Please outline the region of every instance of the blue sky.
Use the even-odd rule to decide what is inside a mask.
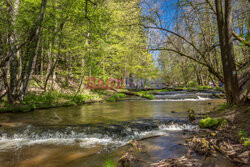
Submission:
[[[144,0],[149,4],[147,5],[142,5],[143,13],[143,15],[150,15],[150,13],[149,11],[153,8],[155,8],[157,11],[159,15],[158,15],[160,19],[161,25],[164,28],[171,29],[173,26],[174,21],[175,23],[175,18],[178,12],[177,8],[177,4],[178,0]],[[151,53],[153,54],[154,60],[157,60],[159,53],[159,51],[152,51]],[[163,33],[162,36],[164,36]],[[157,61],[156,64],[157,66]]]

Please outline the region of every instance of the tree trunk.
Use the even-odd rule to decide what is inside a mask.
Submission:
[[[237,74],[235,65],[234,54],[234,50],[232,32],[232,4],[233,0],[225,0],[225,45],[226,53],[229,64],[228,63],[229,68],[227,68],[227,69],[229,73],[229,82],[231,89],[232,94],[233,104],[239,104],[240,101],[239,96],[239,90]]]
[[[8,102],[13,105],[16,101],[17,96],[16,94],[17,90],[17,86],[18,64],[18,60],[16,46],[15,47],[16,41],[16,35],[15,26],[16,18],[18,14],[19,5],[20,1],[19,0],[15,0],[13,4],[13,2],[12,0],[8,0],[8,4],[7,6],[9,15],[10,13],[9,23],[8,42],[8,44],[10,47],[8,55],[9,59],[9,69],[10,77],[9,88],[7,91]]]
[[[28,44],[26,53],[29,59],[28,58],[28,62],[25,68],[25,72],[23,78],[23,83],[22,88],[19,95],[19,100],[22,101],[24,96],[26,92],[32,75],[36,62],[37,55],[39,43],[40,35],[42,24],[46,10],[47,0],[42,0],[40,11],[37,22],[32,29],[29,38],[29,44]]]
[[[221,53],[221,58],[223,67],[224,81],[227,103],[231,105],[240,103],[239,102],[239,90],[236,71],[235,68],[234,56],[233,49],[232,28],[232,0],[226,0],[225,3],[225,16],[224,18],[223,12],[223,8],[222,1],[220,0],[215,0],[216,10],[218,28],[219,34],[219,38]]]

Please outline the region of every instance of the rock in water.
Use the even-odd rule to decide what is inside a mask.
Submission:
[[[194,110],[189,109],[188,112],[189,113],[188,117],[191,122],[195,120],[195,115]]]

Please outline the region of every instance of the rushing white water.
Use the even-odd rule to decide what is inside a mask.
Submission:
[[[70,133],[66,132],[61,132],[57,131],[53,132],[43,132],[42,134],[38,134],[32,131],[29,126],[25,131],[27,133],[16,133],[12,136],[9,136],[5,133],[0,135],[0,151],[5,151],[9,149],[19,149],[25,146],[30,146],[38,144],[55,145],[77,145],[84,148],[89,148],[97,146],[101,146],[106,147],[106,146],[117,147],[127,144],[130,140],[137,139],[141,139],[147,137],[161,135],[165,136],[169,134],[169,131],[177,131],[186,130],[193,131],[198,127],[194,125],[184,124],[177,124],[171,123],[169,124],[160,124],[156,129],[142,131],[128,127],[124,127],[123,131],[129,135],[120,137],[115,135],[93,133],[92,135],[72,130]]]

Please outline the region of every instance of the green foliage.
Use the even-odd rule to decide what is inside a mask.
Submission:
[[[220,111],[224,110],[229,107],[228,106],[226,103],[225,103],[223,104],[216,110]]]
[[[200,128],[216,129],[217,127],[222,126],[226,126],[228,123],[226,119],[222,118],[219,119],[207,117],[208,118],[202,119],[201,119],[199,124]]]
[[[115,102],[122,98],[125,98],[127,96],[125,94],[121,93],[117,93],[113,95],[108,99],[105,101],[111,102]]]
[[[77,96],[73,97],[73,101],[78,104],[82,103],[86,102],[84,101],[91,98],[87,95],[75,95]]]
[[[247,132],[243,131],[245,130],[240,130],[238,133],[239,136],[241,141],[245,141],[246,140],[248,135]]]
[[[250,145],[250,139],[249,137],[247,141],[244,141],[244,146],[249,147]]]
[[[109,99],[108,99],[105,101],[112,102],[116,102],[117,101],[119,97],[116,95],[111,96]]]
[[[250,147],[250,138],[248,138],[248,133],[247,132],[243,130],[239,130],[238,134],[240,138],[240,142],[244,144],[243,145],[248,147],[249,145]]]
[[[223,88],[219,87],[216,87],[215,90],[219,91],[223,91]]]
[[[209,86],[198,86],[199,91],[200,90],[204,90],[211,89],[211,87]]]
[[[152,100],[154,99],[154,95],[148,93],[150,92],[147,91],[141,91],[137,92],[138,95],[145,98]]]
[[[50,91],[40,95],[38,95],[34,93],[30,93],[25,96],[23,102],[22,100],[22,104],[29,104],[44,103],[50,104],[54,102],[58,102],[57,101],[60,96],[60,94],[59,93],[54,91]]]
[[[113,160],[109,159],[108,158],[105,162],[104,167],[115,167],[116,165],[116,164]]]
[[[4,112],[2,113],[7,112],[27,112],[31,111],[35,109],[35,105],[17,105],[13,106],[5,106],[7,107],[0,108],[0,112]]]
[[[119,98],[125,98],[127,96],[123,93],[119,93],[117,94]]]
[[[194,87],[198,86],[198,85],[197,81],[189,81],[187,85],[187,87]]]

